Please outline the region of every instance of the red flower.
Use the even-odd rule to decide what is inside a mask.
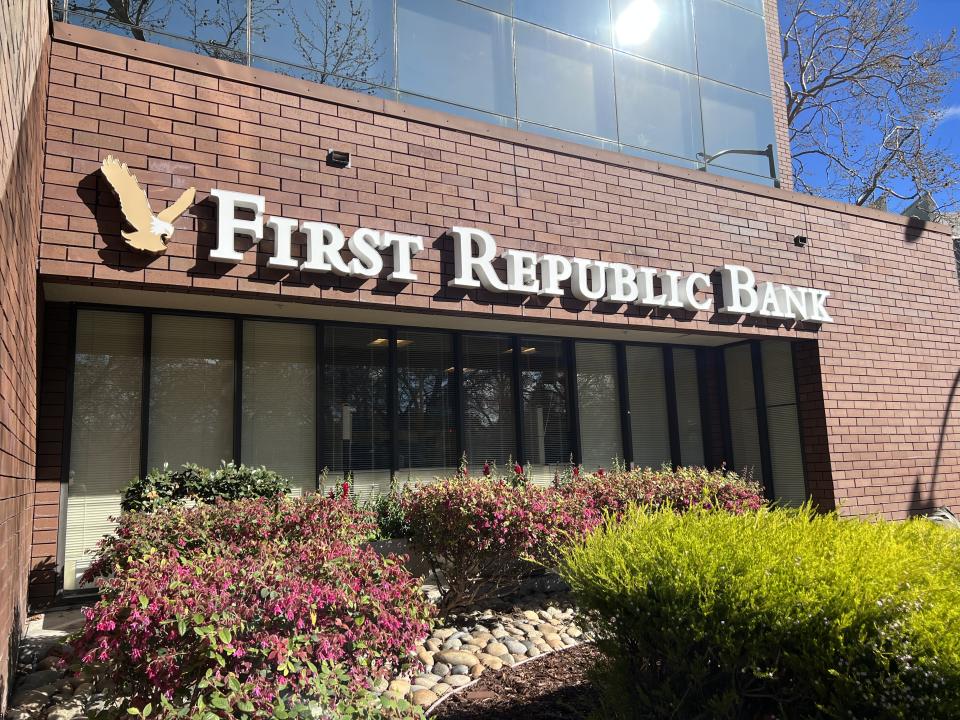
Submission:
[[[350,490],[350,486],[349,482],[344,481],[341,486],[341,496],[344,500],[348,497]]]
[[[514,473],[517,475],[522,475],[523,471],[523,467],[519,464],[515,464],[514,467]]]
[[[489,463],[490,462],[485,462],[483,466],[482,472],[485,477],[489,477],[491,474],[491,467]]]

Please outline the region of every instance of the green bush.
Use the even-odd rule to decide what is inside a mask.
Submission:
[[[378,493],[363,503],[364,509],[373,514],[377,524],[377,535],[378,539],[407,538],[410,534],[410,527],[404,515],[401,499],[401,491],[395,479],[392,479],[387,493]]]
[[[290,492],[289,481],[264,467],[249,467],[242,464],[224,463],[215,471],[192,464],[186,464],[176,470],[171,470],[165,465],[160,469],[153,469],[144,477],[135,479],[124,489],[121,505],[123,512],[150,512],[167,505],[188,502],[210,502],[217,499],[231,500],[279,496]]]
[[[606,718],[960,718],[960,535],[922,520],[901,523],[849,519],[817,514],[807,507],[798,510],[770,509],[739,515],[696,509],[681,515],[666,509],[630,508],[620,524],[606,523],[583,542],[567,549],[560,566],[594,625],[607,664],[598,674]]]

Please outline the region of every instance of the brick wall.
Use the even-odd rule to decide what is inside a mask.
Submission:
[[[793,190],[793,173],[786,105],[786,95],[782,57],[782,43],[777,0],[765,0],[765,15],[767,35],[767,46],[770,63],[771,86],[773,102],[777,152],[777,165],[782,189]]]
[[[45,3],[39,0],[0,4],[0,189],[0,277],[2,281],[2,308],[0,312],[0,715],[4,710],[19,633],[25,622],[25,603],[29,564],[34,482],[37,366],[37,306],[36,258],[38,254],[44,110],[45,104],[48,17]]]

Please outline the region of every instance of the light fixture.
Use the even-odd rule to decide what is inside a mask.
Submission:
[[[377,338],[368,343],[368,347],[381,347],[387,345],[389,342],[388,338]]]
[[[795,247],[803,247],[807,244],[808,238],[802,235],[796,235],[793,240]]]
[[[619,15],[615,21],[614,28],[617,42],[620,47],[628,47],[641,45],[647,42],[660,22],[661,16],[661,11],[657,4],[656,0],[633,0]]]
[[[522,347],[521,349],[521,353],[526,354],[535,353],[536,351],[536,347],[531,346],[529,347]]]
[[[349,152],[329,149],[326,158],[327,165],[339,168],[349,168],[351,165],[351,156]]]

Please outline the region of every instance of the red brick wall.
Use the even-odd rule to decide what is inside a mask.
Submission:
[[[43,121],[45,105],[48,16],[44,1],[0,3],[0,231],[0,277],[2,281],[2,301],[0,309],[0,715],[4,709],[19,632],[25,623],[25,602],[29,565],[34,483],[37,365],[37,299],[36,260],[38,252],[40,215],[40,184],[43,161]]]
[[[777,0],[765,0],[765,14],[767,34],[767,46],[770,63],[771,86],[773,102],[777,152],[777,166],[782,188],[789,190],[793,190],[793,172],[786,107],[786,91],[784,85],[784,77],[782,57],[782,43]]]
[[[807,453],[811,488],[855,513],[882,512],[897,518],[938,503],[960,505],[960,434],[947,402],[958,368],[957,280],[949,237],[944,226],[910,227],[904,218],[507,130],[78,28],[57,25],[52,58],[40,271],[45,280],[290,301],[629,328],[799,338],[809,343],[798,353],[805,429],[815,451]],[[544,302],[453,291],[444,284],[452,274],[450,245],[442,233],[456,223],[488,228],[503,246],[692,270],[736,262],[750,266],[767,279],[826,288],[834,293],[828,306],[836,322],[817,331],[752,320],[733,322],[723,316],[647,313],[556,299]],[[212,186],[265,194],[268,213],[342,224],[348,232],[360,225],[424,235],[428,247],[414,262],[421,281],[408,286],[275,272],[264,267],[272,242],[265,240],[236,267],[209,262],[216,219],[206,196]],[[156,207],[175,199],[185,186],[196,185],[198,204],[177,222],[177,232],[165,256],[147,257],[128,250],[117,236],[120,221],[114,198],[96,172],[106,154],[119,155],[134,168]],[[351,169],[328,168],[322,160],[331,146],[353,153]],[[810,238],[804,248],[793,245],[797,234]]]

